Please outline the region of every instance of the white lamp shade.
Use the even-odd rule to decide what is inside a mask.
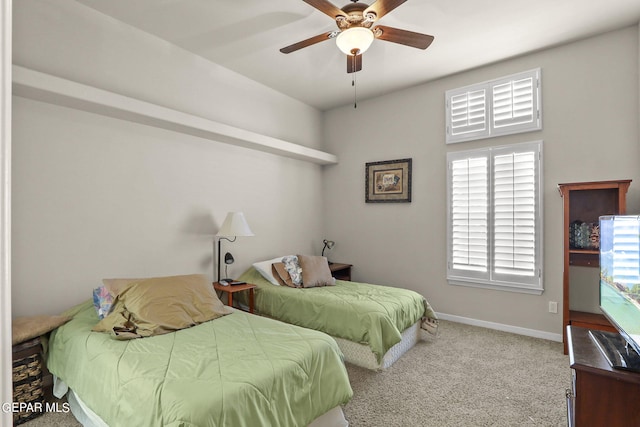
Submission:
[[[243,212],[229,212],[226,217],[222,225],[217,234],[217,236],[222,237],[245,236],[254,236],[254,234],[249,227],[244,216]]]
[[[336,39],[336,43],[339,49],[347,55],[353,55],[352,51],[356,49],[358,54],[364,53],[371,45],[374,39],[374,34],[370,29],[362,27],[352,27],[340,33]]]

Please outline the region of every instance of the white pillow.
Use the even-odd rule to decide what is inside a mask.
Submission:
[[[279,257],[265,261],[253,263],[252,266],[267,280],[271,283],[275,285],[280,286],[280,284],[273,275],[272,270],[272,264],[282,262],[283,256]]]

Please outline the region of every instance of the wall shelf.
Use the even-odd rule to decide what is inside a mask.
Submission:
[[[337,157],[332,154],[242,129],[154,104],[111,92],[19,66],[13,64],[13,94],[22,97],[129,121],[216,141],[322,165],[337,164]]]

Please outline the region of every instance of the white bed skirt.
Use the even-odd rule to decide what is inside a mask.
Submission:
[[[377,370],[386,369],[396,362],[399,358],[416,344],[421,337],[422,332],[419,321],[403,331],[401,341],[389,349],[379,364],[375,355],[367,345],[357,343],[337,337],[333,337],[344,354],[346,362],[362,367],[373,370]]]
[[[70,409],[77,420],[85,427],[110,427],[85,404],[63,381],[54,376],[54,388],[53,393],[56,397],[61,398],[66,394]],[[308,427],[348,427],[349,423],[345,418],[341,407],[337,406],[327,412],[314,420]]]
[[[424,332],[420,327],[420,319],[416,323],[404,330],[401,334],[401,341],[396,344],[388,350],[383,357],[381,363],[378,363],[375,355],[371,350],[369,346],[331,335],[337,343],[345,358],[345,362],[371,370],[381,370],[386,369],[391,366],[405,353],[414,346],[421,338]],[[259,315],[279,320],[261,313],[255,313]]]

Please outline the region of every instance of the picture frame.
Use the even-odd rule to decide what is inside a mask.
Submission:
[[[365,178],[365,203],[411,203],[411,188],[412,158],[373,162],[366,163]]]

